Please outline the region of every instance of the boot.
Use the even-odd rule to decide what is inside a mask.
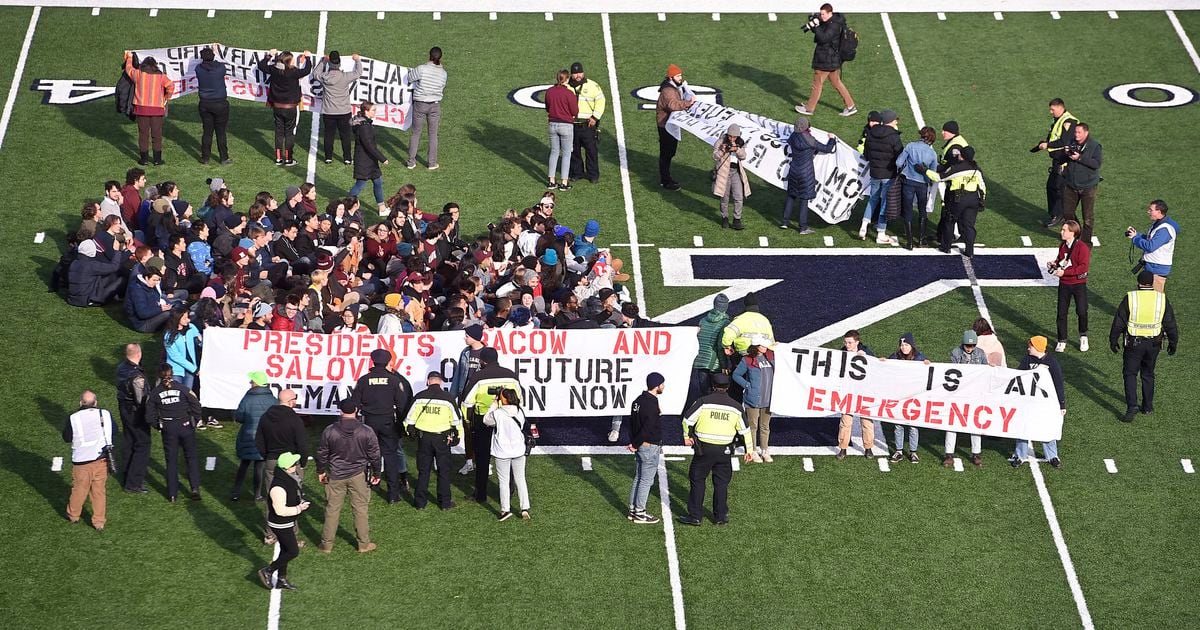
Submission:
[[[155,150],[153,154],[154,155],[153,164],[157,166],[162,165],[165,163],[162,158],[162,150]]]
[[[922,248],[926,246],[926,234],[927,220],[925,215],[922,211],[918,217],[919,227],[919,232],[917,246]]]
[[[143,166],[149,164],[148,152],[144,151],[140,151],[139,157],[138,164]]]
[[[912,227],[910,222],[906,221],[904,224],[905,246],[905,250],[913,251]]]

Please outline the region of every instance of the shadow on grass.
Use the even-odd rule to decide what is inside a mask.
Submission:
[[[520,130],[497,125],[483,120],[480,124],[467,128],[467,134],[469,139],[480,146],[505,159],[537,181],[544,182],[549,154],[548,143]]]
[[[787,103],[792,104],[799,102],[799,84],[792,78],[786,75],[763,70],[759,68],[725,60],[720,67],[720,71],[729,76],[750,81],[757,86]],[[840,112],[841,108],[835,108]]]
[[[50,471],[50,463],[46,457],[30,451],[23,450],[7,440],[0,440],[0,466],[25,482],[40,494],[50,508],[61,515],[65,515],[66,506],[70,491],[70,484],[64,480],[64,473]],[[64,472],[70,467],[69,456],[64,458]],[[70,451],[64,443],[63,453]]]

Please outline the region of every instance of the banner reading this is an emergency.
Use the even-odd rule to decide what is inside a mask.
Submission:
[[[681,136],[680,129],[685,130],[713,146],[721,139],[731,124],[738,124],[747,154],[746,169],[773,185],[786,190],[791,157],[787,141],[793,130],[792,125],[747,112],[710,103],[696,102],[689,110],[672,112],[665,127],[678,140]],[[838,223],[848,218],[856,202],[867,192],[868,174],[868,163],[857,151],[839,139],[833,153],[815,155],[814,167],[817,184],[816,198],[809,201],[809,208],[829,224]],[[831,134],[811,127],[812,136],[820,142],[825,143]]]
[[[780,344],[775,350],[777,362],[771,408],[774,413],[789,416],[852,414],[909,426],[1017,439],[1047,441],[1061,438],[1063,421],[1055,388],[1047,368],[1021,370],[999,367],[880,359],[812,346]]]
[[[487,329],[484,342],[498,351],[501,365],[516,371],[523,388],[523,406],[530,416],[609,416],[628,413],[633,400],[645,389],[646,375],[656,371],[667,376],[667,386],[659,401],[663,414],[681,414],[685,402],[691,365],[698,350],[696,327],[590,330]],[[206,330],[200,371],[202,405],[213,408],[234,409],[249,387],[248,372],[265,370],[273,389],[292,388],[298,393],[297,411],[313,414],[337,414],[340,401],[348,398],[357,379],[371,369],[370,353],[381,347],[393,353],[392,368],[421,392],[428,373],[439,371],[449,383],[466,340],[462,331],[386,335],[289,332],[212,328]]]
[[[376,103],[375,125],[404,129],[410,128],[411,95],[412,89],[407,79],[409,68],[361,56],[363,69],[350,94],[356,112],[358,103],[369,101]],[[258,70],[258,62],[270,51],[218,45],[215,51],[215,60],[226,64],[227,69],[226,84],[228,97],[266,103],[268,90],[268,77]],[[151,55],[174,82],[173,100],[199,91],[194,67],[200,63],[200,51],[211,45],[201,44],[163,48],[134,50],[139,61]],[[322,87],[310,74],[300,80],[302,91],[302,107],[316,114],[320,113],[320,96]],[[348,54],[342,57],[340,67],[345,71],[353,70],[354,63]],[[320,58],[314,56],[310,61],[313,65],[322,63]]]

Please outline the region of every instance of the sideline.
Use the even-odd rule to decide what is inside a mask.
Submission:
[[[675,624],[675,630],[686,630],[686,623],[678,556],[675,539],[674,526],[674,518],[671,512],[668,482],[668,476],[665,457],[660,456],[658,468],[659,492],[660,496],[662,519],[668,562],[668,566],[671,585]]]
[[[1197,71],[1200,72],[1200,56],[1173,10],[1167,10],[1166,15],[1173,26],[1188,54]]]
[[[0,148],[2,148],[19,88],[23,81],[23,75],[32,41],[40,15],[41,6],[34,6],[29,24],[23,41],[8,94],[0,120]]]

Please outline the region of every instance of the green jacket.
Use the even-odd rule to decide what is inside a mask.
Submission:
[[[724,365],[724,356],[723,347],[721,343],[723,330],[731,321],[727,313],[713,309],[705,317],[700,323],[698,332],[699,348],[698,354],[693,363],[693,369],[712,371],[720,370]]]

